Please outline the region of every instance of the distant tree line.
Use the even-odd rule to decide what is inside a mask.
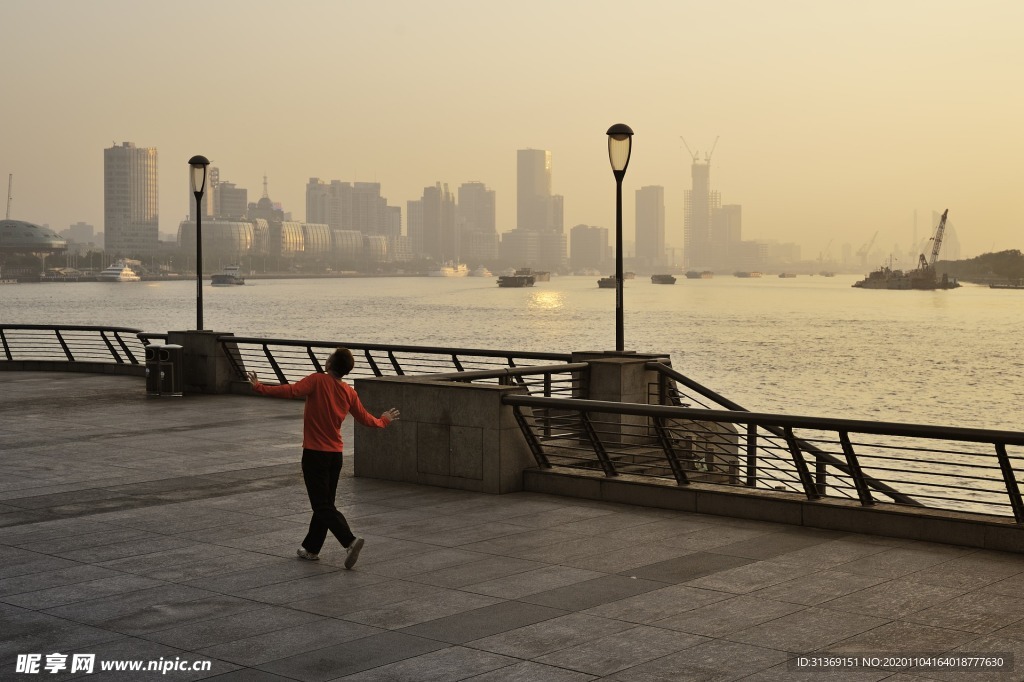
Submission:
[[[1014,249],[993,253],[983,254],[971,259],[956,261],[944,261],[939,264],[938,270],[958,279],[979,282],[1016,282],[1024,280],[1024,255],[1020,250]]]

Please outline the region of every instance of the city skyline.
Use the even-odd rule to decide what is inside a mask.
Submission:
[[[1024,8],[1013,2],[862,3],[853,8],[808,2],[635,3],[620,23],[617,5],[569,1],[501,7],[448,1],[429,7],[398,1],[376,6],[298,2],[285,8],[269,2],[142,6],[106,0],[49,11],[47,4],[13,0],[0,7],[13,51],[34,56],[12,65],[4,127],[0,132],[0,172],[15,176],[11,217],[62,229],[79,222],[103,226],[102,149],[127,141],[160,150],[160,231],[169,234],[188,213],[187,158],[201,153],[254,199],[266,174],[272,198],[301,220],[309,177],[380,183],[391,205],[403,206],[438,181],[453,188],[476,179],[495,191],[498,233],[516,227],[516,149],[549,149],[553,164],[552,194],[564,196],[564,225],[614,226],[614,182],[607,162],[605,129],[620,120],[635,129],[634,152],[624,183],[625,238],[633,239],[634,191],[645,186],[665,187],[666,243],[682,247],[684,191],[690,188],[690,156],[680,136],[702,157],[719,140],[712,161],[712,188],[743,208],[743,238],[800,243],[806,257],[849,242],[855,250],[879,231],[876,249],[910,248],[913,233],[929,234],[931,213],[949,208],[966,255],[1021,246],[1022,214],[1014,163],[1024,152],[1017,121],[1024,112],[1024,95],[1010,86],[1024,59],[1016,33],[1024,23]],[[266,49],[253,51],[253,35],[265,36]],[[287,48],[300,39],[303,51]]]

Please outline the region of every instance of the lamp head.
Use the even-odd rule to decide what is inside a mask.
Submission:
[[[201,197],[205,190],[206,175],[207,167],[210,162],[205,156],[197,155],[189,159],[191,186],[193,193]]]
[[[613,172],[618,176],[625,173],[627,167],[630,159],[633,131],[629,126],[620,123],[612,126],[608,129],[607,134],[609,138],[608,142],[609,156],[610,161]]]

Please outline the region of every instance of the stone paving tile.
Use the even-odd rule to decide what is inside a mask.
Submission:
[[[747,675],[781,663],[789,659],[789,654],[771,649],[723,640],[704,640],[679,652],[636,665],[606,678],[610,682],[674,682],[684,680],[691,682],[725,682],[730,680],[747,679]],[[786,679],[805,679],[794,676]],[[808,682],[813,678],[807,677]]]
[[[135,591],[162,586],[163,582],[128,574],[119,573],[108,577],[65,584],[42,589],[4,596],[0,600],[18,606],[38,610],[102,598],[118,596]]]
[[[233,553],[226,555],[219,555],[205,558],[203,561],[167,567],[151,568],[141,572],[140,575],[165,582],[188,582],[203,578],[235,573],[247,569],[282,561],[280,557],[251,552]]]
[[[197,544],[189,540],[179,538],[156,536],[152,536],[142,539],[137,539],[91,547],[53,553],[56,555],[74,561],[92,563],[99,563],[127,557],[137,557],[143,555],[188,547],[193,547]]]
[[[336,617],[361,611],[376,609],[408,600],[422,600],[446,593],[445,589],[419,583],[405,581],[391,580],[364,586],[341,587],[332,591],[319,594],[315,597],[292,599],[293,594],[289,592],[286,599],[276,593],[271,599],[260,600],[283,604],[287,602],[288,607],[322,615]],[[338,574],[339,580],[343,580],[350,574],[346,573]]]
[[[607,676],[642,663],[671,654],[707,641],[705,637],[647,626],[637,626],[630,629],[538,657],[537,662],[601,676]]]
[[[816,607],[810,607],[725,636],[729,640],[796,653],[805,653],[828,647],[837,642],[888,623],[887,619],[856,614],[844,614],[840,618],[836,612]]]
[[[876,656],[888,654],[913,654],[938,653],[950,651],[976,638],[976,634],[943,627],[935,627],[902,621],[893,621],[830,645],[828,649],[828,653],[860,654],[870,656]]]
[[[637,625],[615,620],[596,617],[577,613],[560,615],[519,627],[507,629],[491,635],[463,642],[467,646],[509,656],[530,659],[534,659],[546,654],[581,645],[590,641],[634,629]],[[552,613],[565,614],[552,609]]]
[[[238,669],[238,665],[223,660],[211,659],[199,656],[155,642],[134,638],[124,638],[91,647],[88,652],[96,655],[96,673],[79,677],[90,682],[97,680],[104,682],[124,682],[127,678],[134,682],[165,682],[170,678],[176,680],[192,680],[207,679]],[[156,670],[126,673],[113,671],[104,673],[99,671],[101,661],[141,661],[147,664],[151,661],[162,662],[173,662],[180,659],[190,663],[200,661],[210,661],[210,671],[176,670],[172,672]]]
[[[911,581],[965,590],[976,590],[980,587],[992,584],[1014,577],[1024,580],[1024,557],[1018,557],[997,553],[978,553],[959,557],[905,576]]]
[[[142,530],[123,528],[116,528],[94,532],[88,532],[71,536],[39,540],[31,539],[24,542],[18,542],[18,546],[28,549],[36,548],[47,553],[67,552],[82,549],[130,541],[151,536]]]
[[[886,551],[888,547],[884,545],[867,543],[860,540],[859,536],[851,536],[847,535],[839,539],[829,540],[806,547],[770,557],[766,560],[773,563],[796,564],[817,569],[835,568],[842,564],[858,561],[864,557]]]
[[[483,674],[473,678],[473,682],[586,682],[597,679],[595,676],[545,665],[533,662],[523,662],[514,665],[502,668],[492,672]]]
[[[577,583],[520,597],[521,601],[569,611],[582,611],[599,605],[659,589],[665,587],[665,583],[613,575],[608,575]]]
[[[261,606],[256,608],[229,615],[202,620],[146,633],[142,636],[147,639],[185,650],[193,650],[252,637],[305,624],[325,620],[321,616],[277,606]]]
[[[456,549],[442,548],[416,555],[389,559],[383,559],[371,557],[361,557],[359,564],[360,570],[391,578],[403,578],[473,563],[491,558],[490,555]]]
[[[437,591],[424,597],[411,599],[385,605],[343,614],[343,619],[384,629],[393,630],[404,628],[421,623],[493,605],[502,601],[495,598],[472,594],[454,590],[442,590]]]
[[[496,604],[451,616],[429,621],[402,629],[406,633],[453,644],[462,644],[540,622],[546,621],[565,615],[566,611],[518,602],[501,602]]]
[[[971,553],[968,549],[956,547],[928,547],[910,545],[906,547],[896,547],[848,562],[836,567],[846,572],[888,578],[895,578],[918,572]]]
[[[53,557],[37,553],[32,553],[32,559],[23,560],[5,565],[0,565],[0,579],[5,579],[26,576],[31,576],[42,572],[66,568],[73,568],[84,564],[72,560]]]
[[[914,613],[946,602],[962,595],[963,591],[900,579],[888,581],[824,603],[823,605],[832,610],[878,616],[891,619],[900,619]],[[844,568],[849,568],[847,563]]]
[[[355,623],[326,618],[319,618],[313,621],[198,649],[197,654],[225,660],[241,665],[251,667],[292,657],[302,653],[365,638],[383,631]]]
[[[0,610],[0,633],[4,633],[0,640],[0,660],[4,667],[2,671],[5,675],[11,671],[8,664],[13,662],[17,654],[52,652],[56,648],[69,649],[80,649],[80,653],[89,653],[83,649],[100,643],[114,640],[125,639],[124,635],[100,628],[82,624],[47,614],[11,606],[7,606]]]
[[[529,561],[507,557],[497,557],[490,555],[481,555],[489,557],[482,560],[447,568],[424,572],[410,576],[408,580],[445,587],[456,588],[481,582],[485,583],[508,576],[544,568],[545,564],[541,562]],[[373,570],[372,564],[369,570]]]
[[[1014,639],[1000,637],[996,635],[987,635],[971,641],[953,650],[951,654],[961,653],[965,655],[1001,658],[1008,664],[1002,669],[985,671],[971,670],[967,671],[959,670],[946,671],[930,669],[911,669],[906,672],[927,680],[938,680],[944,682],[958,682],[965,679],[989,682],[1020,682],[1024,668],[1024,642]],[[1008,663],[1012,657],[1013,663]]]
[[[999,595],[971,593],[950,600],[944,603],[907,615],[904,619],[909,622],[959,630],[981,634],[987,634],[1007,626],[1024,620],[1024,599]]]
[[[815,569],[798,565],[785,565],[775,564],[765,561],[756,562],[712,573],[687,582],[689,586],[738,594],[745,594],[788,581],[794,577],[810,573]]]
[[[595,571],[552,565],[538,569],[514,574],[492,580],[466,585],[461,588],[467,591],[507,599],[519,599],[525,596],[587,581],[605,575]]]
[[[520,662],[518,659],[462,647],[453,646],[343,677],[346,682],[454,682],[471,678],[478,680],[477,675],[493,671],[499,671]]]
[[[746,596],[738,596],[729,599],[716,602],[663,619],[654,621],[651,625],[712,637],[723,637],[761,623],[774,620],[783,616],[802,610],[800,606]]]
[[[209,592],[179,585],[166,585],[119,595],[118,599],[99,598],[47,609],[45,613],[86,624],[106,627],[106,623],[113,622],[123,618],[132,618],[144,614],[168,611],[181,604],[214,596]]]
[[[385,583],[385,578],[364,572],[342,571],[324,564],[321,560],[313,564],[322,569],[318,573],[307,572],[305,577],[286,578],[277,582],[270,582],[273,578],[272,574],[275,564],[270,564],[241,577],[241,584],[268,581],[269,583],[254,588],[227,588],[216,590],[255,601],[271,604],[283,604],[305,599],[325,599],[339,596],[343,597],[347,594]],[[234,574],[211,580],[211,584],[230,584]],[[292,563],[314,563],[302,561],[296,558]]]
[[[822,682],[879,682],[884,679],[888,682],[924,682],[923,678],[906,678],[893,675],[892,671],[868,670],[822,670],[818,669],[808,672],[793,668],[791,663],[787,662],[742,678],[744,682],[791,682],[795,681]]]
[[[79,564],[67,568],[43,571],[4,579],[0,579],[0,602],[3,596],[13,595],[58,587],[65,585],[111,577],[121,574],[112,570],[85,564]]]
[[[585,614],[626,621],[639,624],[647,624],[710,604],[732,598],[732,594],[690,587],[683,585],[673,585],[603,604],[581,611]]]
[[[843,534],[838,532],[812,529],[797,529],[766,534],[715,547],[716,553],[763,560],[822,544],[840,538]]]
[[[884,578],[846,573],[838,570],[824,570],[770,586],[750,593],[754,596],[766,599],[810,606],[817,605],[885,582]]]
[[[695,552],[678,558],[659,562],[635,568],[625,572],[632,576],[669,583],[682,583],[692,581],[700,577],[755,562],[751,559],[705,552]]]
[[[658,544],[652,545],[625,545],[618,543],[615,549],[608,551],[565,559],[558,561],[562,565],[611,573],[626,573],[633,569],[678,558],[691,553],[687,551]]]
[[[397,632],[387,632],[352,641],[339,643],[320,649],[305,652],[301,654],[259,665],[261,670],[281,674],[306,682],[323,682],[441,649],[448,646],[442,643]]]

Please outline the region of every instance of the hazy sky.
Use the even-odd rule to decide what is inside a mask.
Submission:
[[[515,227],[516,149],[551,149],[554,191],[565,196],[565,224],[614,225],[614,180],[608,163],[605,132],[612,123],[625,122],[635,130],[633,155],[624,183],[626,239],[632,239],[634,190],[647,184],[666,187],[667,241],[681,246],[683,190],[690,187],[690,158],[679,136],[702,156],[720,135],[712,160],[712,185],[727,203],[743,204],[743,237],[801,242],[805,257],[815,257],[831,238],[858,247],[879,230],[878,247],[909,246],[916,209],[921,237],[930,229],[931,211],[948,208],[967,257],[993,249],[1024,248],[1021,160],[1024,156],[1024,3],[1019,0],[763,0],[607,2],[603,0],[434,1],[104,0],[1,0],[0,27],[5,57],[0,124],[0,174],[14,173],[13,217],[61,229],[81,220],[103,229],[102,149],[126,141],[159,148],[161,232],[175,232],[188,207],[187,159],[201,153],[256,201],[267,173],[271,198],[303,220],[307,179],[380,182],[390,204],[403,207],[434,182],[482,181],[497,192],[499,232]]]

